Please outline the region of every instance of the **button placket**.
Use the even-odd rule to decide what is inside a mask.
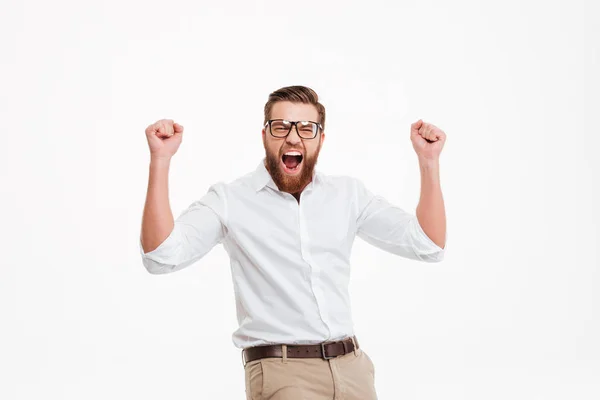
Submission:
[[[309,266],[310,268],[310,284],[317,306],[321,319],[328,332],[328,338],[331,337],[331,330],[327,322],[328,316],[326,305],[320,283],[320,277],[321,271],[320,267],[312,258],[309,251],[310,239],[303,211],[303,204],[306,204],[306,200],[302,201],[298,204],[298,217],[300,237],[302,257]],[[303,194],[301,194],[301,200]]]

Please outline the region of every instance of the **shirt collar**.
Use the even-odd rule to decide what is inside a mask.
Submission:
[[[265,166],[266,158],[263,158],[258,165],[256,169],[252,178],[255,191],[257,192],[264,188],[265,186],[269,186],[275,190],[279,190]],[[317,184],[321,179],[321,174],[316,167],[313,170],[312,180],[307,187],[314,183]]]

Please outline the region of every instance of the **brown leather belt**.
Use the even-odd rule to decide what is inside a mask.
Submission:
[[[287,358],[318,358],[329,359],[355,351],[354,343],[356,343],[356,349],[360,348],[355,335],[338,341],[330,342],[325,342],[318,344],[301,345],[297,344],[291,344],[287,345]],[[282,358],[282,344],[274,345],[262,345],[247,348],[242,351],[242,359],[244,365],[249,362],[258,359],[270,357]]]

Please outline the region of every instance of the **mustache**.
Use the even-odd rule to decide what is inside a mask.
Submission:
[[[281,150],[280,155],[282,155],[289,151],[298,151],[305,155],[307,154],[305,150],[301,148],[289,148]]]

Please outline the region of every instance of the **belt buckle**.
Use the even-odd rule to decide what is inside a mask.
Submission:
[[[336,357],[334,356],[327,357],[325,351],[325,343],[321,343],[322,354],[322,358],[325,360],[332,359]]]

